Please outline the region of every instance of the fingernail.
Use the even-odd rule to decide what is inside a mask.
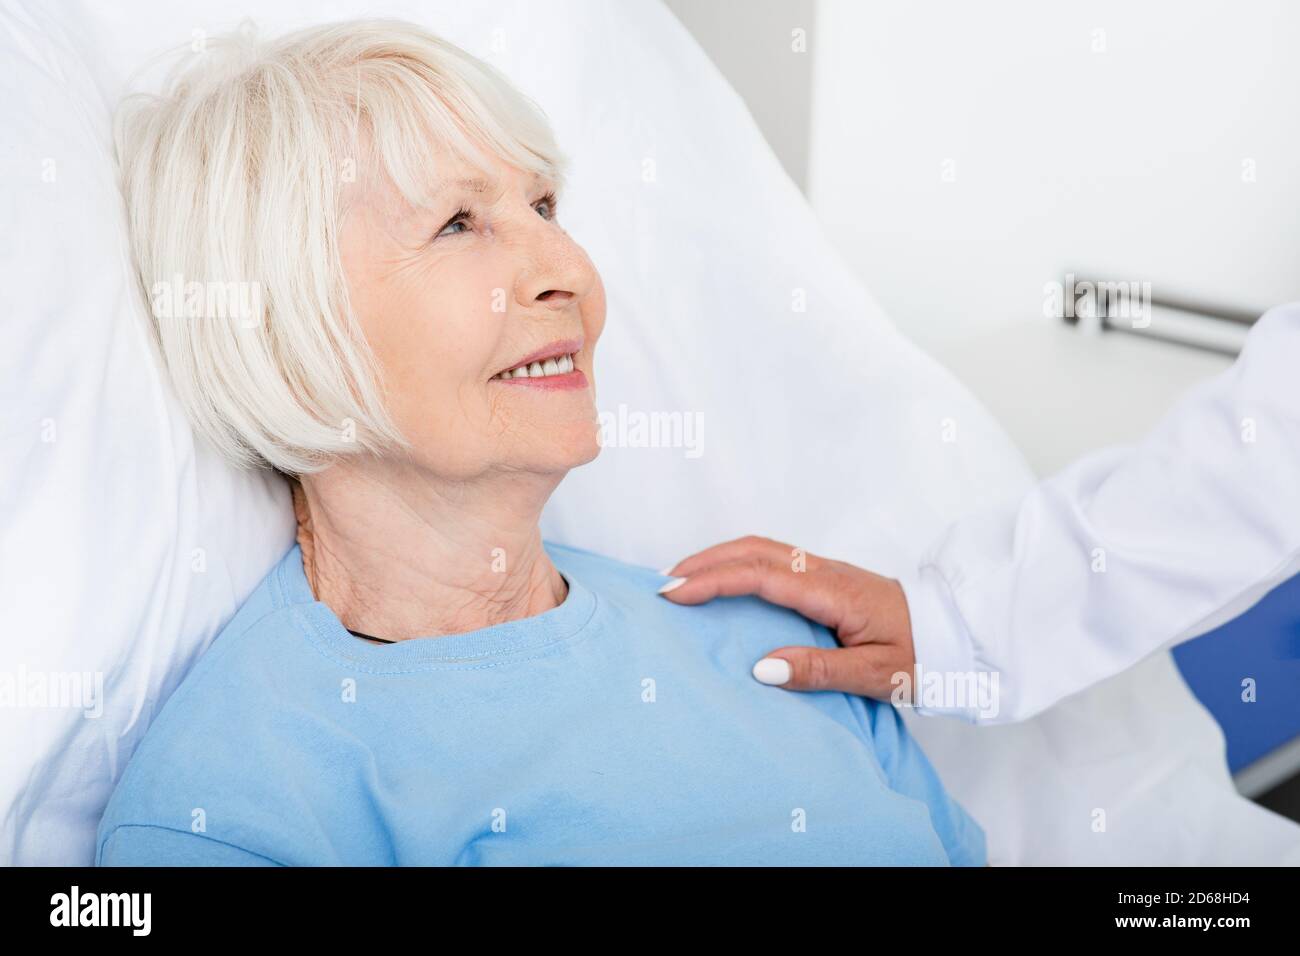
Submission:
[[[662,576],[667,577],[671,577],[671,572],[675,565],[670,565],[660,570],[659,573]]]
[[[761,659],[754,665],[752,672],[755,679],[766,685],[778,686],[786,684],[791,678],[792,670],[789,662],[783,659],[770,657]]]
[[[687,578],[681,577],[672,578],[658,589],[658,594],[664,594],[677,588],[686,582]]]

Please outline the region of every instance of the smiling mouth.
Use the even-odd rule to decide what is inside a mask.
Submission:
[[[493,380],[507,380],[529,378],[535,379],[556,377],[573,373],[575,368],[574,359],[574,353],[569,352],[542,360],[524,364],[512,369],[506,370],[493,376]]]

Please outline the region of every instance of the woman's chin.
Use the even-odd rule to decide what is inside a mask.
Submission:
[[[520,448],[518,454],[513,456],[513,466],[522,470],[546,473],[562,473],[590,462],[597,457],[601,449],[597,427],[586,421],[562,425],[552,424],[544,429],[539,429],[536,438],[528,440],[526,449]]]
[[[601,448],[598,430],[589,424],[573,428],[572,433],[565,436],[554,448],[561,453],[565,468],[579,467],[592,461],[600,454]]]

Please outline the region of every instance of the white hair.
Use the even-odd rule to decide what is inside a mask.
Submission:
[[[270,466],[292,476],[317,471],[337,455],[405,446],[384,407],[378,370],[350,308],[337,242],[344,184],[384,173],[412,205],[425,205],[434,186],[431,153],[440,147],[482,169],[485,148],[518,169],[548,177],[560,189],[565,164],[543,112],[494,68],[419,27],[395,21],[356,21],[309,29],[261,44],[243,33],[206,43],[194,62],[181,63],[162,96],[131,95],[117,111],[115,136],[133,253],[165,365],[190,421],[229,461],[242,466]]]

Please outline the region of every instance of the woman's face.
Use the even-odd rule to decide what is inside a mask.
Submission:
[[[441,184],[431,208],[413,209],[387,179],[363,186],[359,177],[341,229],[340,248],[353,308],[382,370],[387,407],[419,465],[442,477],[464,481],[495,471],[562,472],[593,459],[598,451],[592,358],[605,318],[605,297],[600,277],[585,252],[558,224],[550,184],[501,162],[482,172],[445,153],[436,158]],[[528,376],[513,371],[527,364]]]

